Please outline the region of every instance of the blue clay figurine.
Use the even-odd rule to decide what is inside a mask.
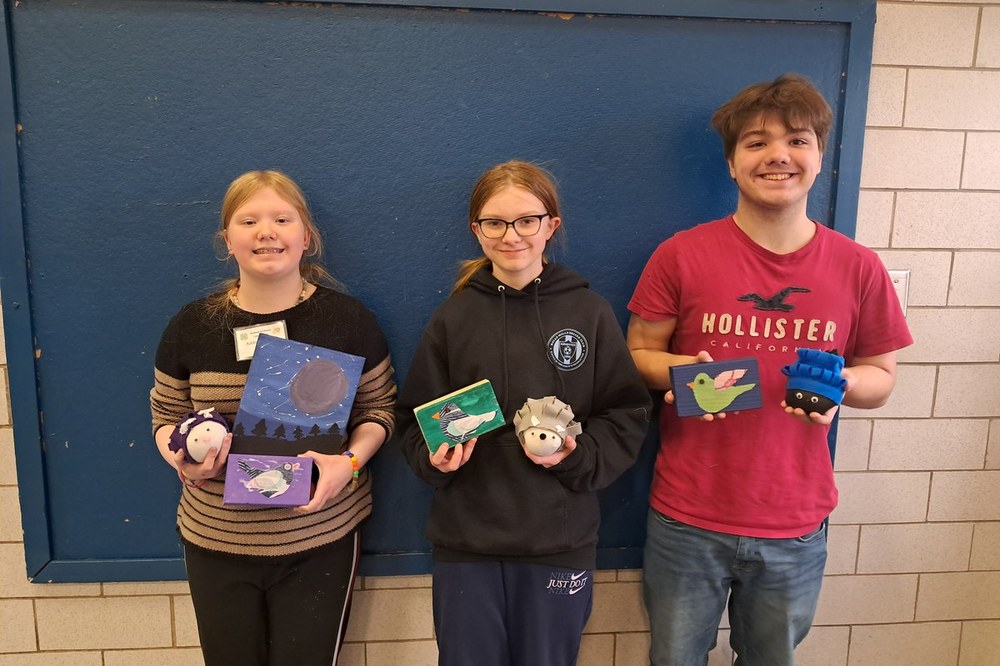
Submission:
[[[782,373],[787,376],[785,401],[788,406],[802,409],[808,413],[825,413],[835,406],[841,404],[845,392],[846,380],[840,376],[845,364],[845,359],[834,352],[828,352],[800,347],[797,351],[798,362],[782,367]]]

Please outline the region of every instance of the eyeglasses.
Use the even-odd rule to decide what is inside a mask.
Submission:
[[[526,215],[509,222],[500,219],[490,218],[482,218],[475,220],[485,238],[498,239],[505,235],[508,227],[513,227],[516,234],[521,237],[528,237],[536,235],[541,227],[541,221],[551,214],[546,213],[534,215]]]

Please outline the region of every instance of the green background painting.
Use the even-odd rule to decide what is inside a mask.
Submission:
[[[432,454],[443,444],[454,445],[505,425],[505,421],[491,384],[487,379],[476,383],[413,409],[419,425]],[[493,411],[493,417],[482,421],[475,420],[468,422],[472,427],[464,432],[459,442],[449,438],[442,429],[450,424],[448,415],[438,413],[449,403],[462,411],[451,414],[451,420],[480,415],[486,415]]]

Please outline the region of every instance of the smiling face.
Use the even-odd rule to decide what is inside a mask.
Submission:
[[[203,462],[209,450],[213,448],[217,451],[221,450],[223,440],[227,432],[226,427],[217,421],[207,420],[191,428],[187,437],[185,446],[188,455],[197,462]]]
[[[531,427],[519,434],[520,439],[523,446],[534,455],[544,457],[552,454],[562,448],[564,439],[554,430],[546,428],[536,427]]]
[[[256,192],[234,211],[227,221],[224,236],[227,247],[239,265],[241,278],[281,278],[293,274],[298,275],[300,262],[310,242],[310,234],[297,208],[283,198],[273,188],[265,187]]]
[[[485,255],[492,263],[492,273],[498,280],[513,288],[522,289],[542,272],[544,251],[547,243],[561,223],[560,217],[542,217],[539,232],[531,236],[519,236],[512,226],[508,226],[502,238],[486,238],[476,222],[471,223],[471,228],[480,244]],[[485,202],[476,219],[491,218],[510,222],[525,216],[549,213],[540,199],[526,189],[511,185],[499,190]]]
[[[728,161],[731,176],[738,185],[740,207],[751,206],[781,213],[801,213],[804,217],[808,193],[820,171],[822,155],[816,134],[811,127],[787,127],[779,116],[761,114],[747,122],[737,140],[731,157]]]

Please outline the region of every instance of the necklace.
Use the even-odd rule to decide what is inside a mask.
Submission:
[[[303,302],[306,298],[309,283],[302,277],[302,289],[297,300],[296,305]],[[232,303],[236,306],[242,308],[237,297],[240,285],[238,283],[231,291],[229,297]]]

